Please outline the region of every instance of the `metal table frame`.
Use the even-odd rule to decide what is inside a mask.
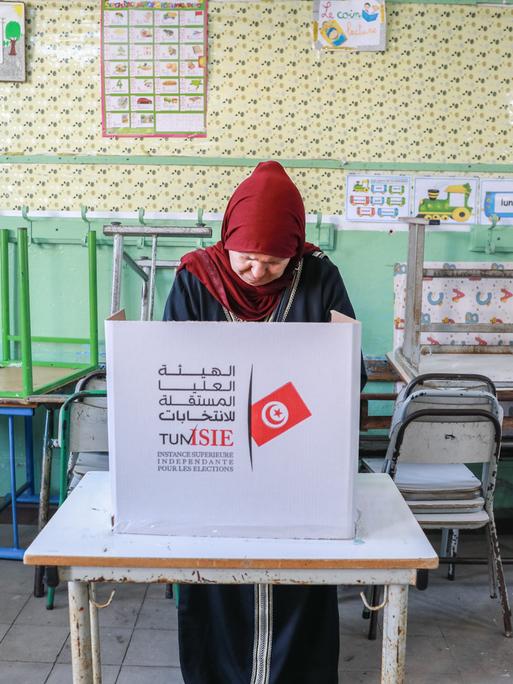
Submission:
[[[408,586],[416,583],[417,569],[429,569],[438,567],[438,558],[389,476],[384,474],[358,475],[356,480],[357,522],[356,538],[347,540],[232,539],[112,534],[110,524],[109,474],[96,472],[87,474],[29,548],[24,559],[24,563],[58,566],[60,579],[68,582],[73,676],[73,683],[92,684],[101,682],[100,648],[97,613],[94,601],[94,583],[107,581],[126,582],[256,584],[311,584],[384,585],[389,593],[385,607],[382,655],[382,684],[403,684],[405,675],[405,658]]]
[[[476,354],[513,355],[513,347],[506,345],[488,345],[484,347],[477,345],[422,345],[420,340],[421,332],[458,332],[494,333],[501,332],[513,333],[513,323],[497,324],[436,323],[422,324],[422,294],[423,278],[471,277],[486,278],[513,278],[513,270],[485,269],[449,269],[445,268],[431,269],[424,268],[425,228],[431,223],[427,219],[415,217],[399,217],[399,221],[407,223],[409,227],[407,268],[405,293],[406,297],[405,306],[404,341],[401,349],[395,351],[398,363],[414,374],[418,373],[421,354]]]

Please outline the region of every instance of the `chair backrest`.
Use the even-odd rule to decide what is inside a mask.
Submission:
[[[423,389],[437,389],[479,391],[483,391],[488,392],[496,396],[496,390],[495,385],[491,379],[485,376],[479,374],[439,373],[430,373],[428,374],[422,374],[412,379],[404,388],[400,395],[404,399],[414,392]]]
[[[105,397],[84,397],[82,401],[78,400],[72,403],[70,407],[69,422],[69,436],[68,447],[70,452],[108,452],[107,413],[107,409],[105,405],[97,405],[97,401],[105,401]]]
[[[413,393],[398,405],[394,413],[387,459],[392,460],[394,454],[404,462],[423,463],[485,463],[491,460],[496,449],[496,442],[500,437],[500,427],[502,419],[502,410],[495,396],[487,392],[424,389]]]
[[[107,396],[88,395],[87,392],[106,391],[106,370],[96,370],[85,376],[78,381],[75,388],[75,393],[81,393],[81,396],[77,396],[69,406],[68,447],[68,452],[108,452],[107,415]]]
[[[75,392],[98,390],[106,390],[106,370],[95,370],[82,378],[78,381],[75,388]],[[94,397],[83,397],[81,402],[100,407],[107,407],[107,398],[96,396]]]

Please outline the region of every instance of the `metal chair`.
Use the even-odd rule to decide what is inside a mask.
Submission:
[[[398,398],[393,416],[389,445],[385,459],[363,459],[367,470],[388,472],[395,481],[419,523],[425,529],[444,529],[441,557],[454,565],[457,542],[457,534],[460,529],[487,528],[489,552],[490,595],[495,598],[497,585],[501,599],[505,636],[512,636],[511,615],[493,512],[493,501],[500,447],[502,411],[495,396],[495,389],[490,380],[481,376],[452,376],[448,374],[418,377],[408,385]],[[369,638],[375,638],[377,618],[376,613],[372,612]],[[466,464],[482,465],[480,478],[474,475]],[[373,590],[372,604],[377,604],[377,591]]]
[[[94,470],[106,471],[109,469],[108,452],[107,417],[106,380],[106,372],[102,370],[91,373],[80,380],[76,385],[74,397],[69,404],[69,414],[60,421],[59,443],[61,447],[61,478],[60,483],[61,493],[66,490],[64,497],[72,491],[87,471]],[[64,421],[68,421],[68,435],[64,435],[66,425]],[[67,463],[66,473],[63,472],[65,463]],[[68,443],[64,444],[66,438]]]
[[[107,411],[105,381],[105,371],[95,371],[82,378],[76,386],[75,392],[66,399],[59,412],[58,436],[53,445],[60,449],[59,495],[58,506],[62,504],[71,490],[89,470],[108,470],[108,450]],[[46,606],[48,610],[53,609],[55,588],[58,583],[58,577],[47,567],[46,580],[48,588]]]

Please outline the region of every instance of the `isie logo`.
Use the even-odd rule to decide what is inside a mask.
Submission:
[[[257,445],[261,446],[290,429],[311,416],[311,413],[293,384],[289,382],[267,395],[251,406],[251,435]]]

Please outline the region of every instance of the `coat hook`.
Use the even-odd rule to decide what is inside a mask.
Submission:
[[[29,230],[28,241],[29,245],[32,244],[32,224],[33,224],[32,220],[28,215],[29,208],[28,205],[23,205],[21,208],[21,213],[22,217],[29,225]]]
[[[88,207],[84,205],[80,205],[80,208],[81,220],[86,223],[86,224],[88,228],[86,235],[84,237],[83,244],[87,246],[88,237],[91,230],[91,223],[88,217],[87,218]]]
[[[147,224],[144,217],[145,215],[145,209],[141,207],[138,210],[138,218],[139,224],[143,226],[147,225]],[[145,245],[145,239],[144,235],[140,237],[138,247],[142,249]]]
[[[203,219],[204,208],[198,208],[197,213],[197,227],[201,227],[204,226]],[[204,247],[204,242],[203,238],[199,238],[198,243],[200,247]]]

